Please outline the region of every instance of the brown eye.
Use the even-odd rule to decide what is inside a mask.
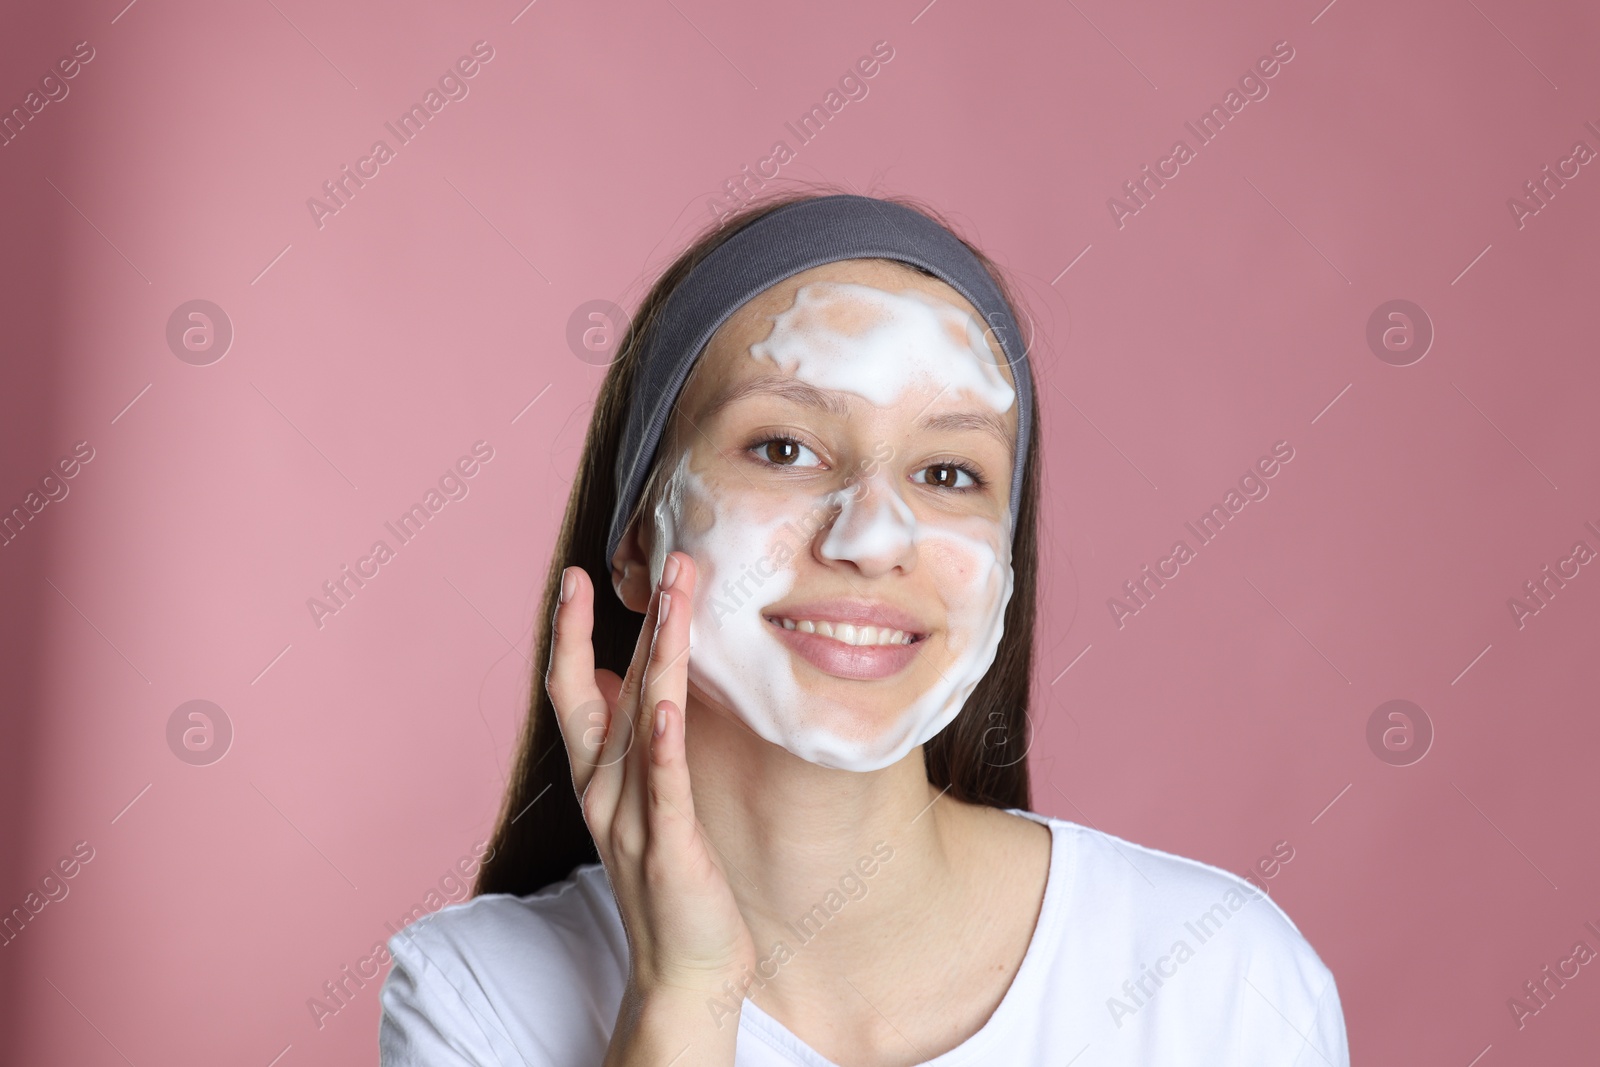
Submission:
[[[976,480],[970,472],[955,464],[944,463],[931,465],[920,472],[922,476],[919,480],[936,488],[959,489],[971,488],[976,484]]]
[[[763,448],[764,458],[773,463],[786,465],[791,464],[800,457],[800,446],[795,442],[788,440],[774,440],[766,443]]]
[[[775,437],[753,445],[748,451],[770,464],[784,466],[815,467],[822,466],[820,459],[809,447],[792,438],[782,437]]]

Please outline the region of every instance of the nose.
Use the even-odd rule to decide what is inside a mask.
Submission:
[[[914,567],[917,525],[913,512],[894,490],[878,477],[856,483],[837,493],[840,508],[818,550],[823,559],[851,563],[866,577],[877,577],[898,568],[908,571]]]

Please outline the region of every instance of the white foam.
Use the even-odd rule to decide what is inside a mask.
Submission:
[[[742,718],[758,735],[806,760],[829,767],[868,772],[894,763],[950,723],[994,660],[1013,586],[1009,509],[1000,520],[935,512],[920,520],[902,495],[911,485],[880,467],[844,489],[774,494],[709,483],[692,469],[687,449],[678,459],[656,512],[656,575],[668,550],[684,551],[696,561],[699,574],[691,621],[690,682],[703,694]],[[994,364],[982,332],[969,313],[914,291],[891,293],[862,285],[826,283],[801,287],[792,308],[774,317],[772,334],[749,353],[817,387],[853,393],[886,408],[917,385],[937,395],[964,390],[1000,412],[1010,408],[1015,395]],[[856,710],[825,702],[802,684],[793,655],[761,613],[794,590],[797,568],[826,527],[818,552],[823,559],[854,562],[862,571],[852,580],[871,598],[873,576],[899,562],[933,569],[944,618],[933,620],[950,661],[931,665],[937,677],[903,709],[883,709],[870,690],[893,681],[832,680],[830,690],[861,687]],[[903,673],[927,673],[928,667],[914,661]]]
[[[967,311],[912,289],[897,294],[855,283],[821,282],[800,287],[791,308],[775,316],[771,336],[750,348],[751,356],[771,361],[782,370],[819,387],[856,393],[879,407],[890,407],[914,383],[931,382],[938,388],[971,392],[999,411],[1009,410],[1016,393],[998,369],[980,322]],[[865,319],[865,329],[848,329]]]

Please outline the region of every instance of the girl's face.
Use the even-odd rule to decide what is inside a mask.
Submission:
[[[739,718],[760,736],[813,763],[861,772],[888,766],[945,727],[992,663],[1012,589],[1010,500],[1017,413],[1009,366],[967,301],[942,281],[878,259],[826,264],[778,284],[742,307],[715,335],[680,400],[662,460],[670,474],[654,512],[651,573],[658,576],[667,551],[682,550],[696,561],[699,576],[692,613],[689,676],[692,695]]]

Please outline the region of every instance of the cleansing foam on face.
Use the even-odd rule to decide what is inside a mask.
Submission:
[[[737,715],[760,736],[807,760],[828,767],[864,771],[888,767],[953,720],[994,659],[1013,585],[1009,511],[997,519],[952,509],[924,508],[920,518],[906,498],[917,487],[892,473],[885,462],[868,462],[842,486],[757,491],[739,478],[711,479],[694,470],[690,448],[679,457],[656,509],[656,567],[669,550],[685,551],[700,570],[691,625],[690,681],[704,696]],[[913,290],[897,293],[852,283],[815,283],[799,288],[792,307],[774,317],[770,336],[749,348],[749,357],[819,389],[851,394],[872,404],[878,425],[891,425],[908,434],[937,401],[973,403],[1003,414],[1016,396],[996,364],[983,331],[969,312]],[[893,582],[923,568],[916,615],[906,609]],[[833,563],[849,571],[849,597],[812,595],[821,587],[837,593],[841,582],[825,580]],[[879,449],[874,460],[892,459],[893,451]]]

